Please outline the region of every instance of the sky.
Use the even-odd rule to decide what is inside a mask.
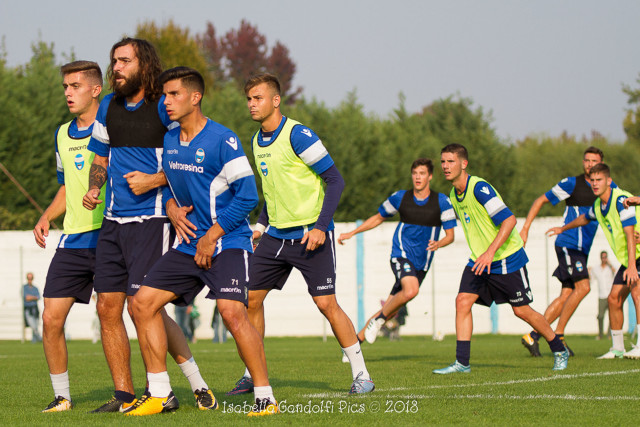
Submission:
[[[326,0],[319,2],[300,0],[238,0],[232,1],[204,0],[111,0],[106,2],[69,0],[0,0],[0,30],[8,66],[18,66],[28,62],[32,55],[31,44],[40,40],[53,44],[59,62],[63,63],[72,51],[78,59],[94,60],[106,68],[110,47],[124,35],[134,35],[137,24],[149,21],[162,25],[171,19],[182,28],[189,28],[192,35],[204,32],[207,22],[212,22],[219,36],[238,27],[242,18],[256,26],[271,47],[277,40],[289,48],[291,57],[298,67],[293,85],[303,87],[305,96],[335,108],[353,90],[366,112],[386,118],[399,106],[401,93],[408,112],[417,112],[437,99],[459,96],[473,100],[473,105],[491,113],[493,127],[502,139],[513,142],[530,135],[558,136],[564,131],[579,137],[597,131],[613,141],[625,141],[622,123],[627,107],[627,97],[622,91],[623,83],[638,89],[640,73],[640,2],[636,0],[395,0]]]

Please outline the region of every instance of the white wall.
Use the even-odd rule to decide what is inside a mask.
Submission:
[[[454,302],[461,274],[469,254],[462,230],[458,225],[454,243],[436,253],[432,269],[423,283],[420,293],[408,306],[409,316],[402,330],[403,334],[430,335],[437,331],[452,335],[455,331],[455,311]],[[35,282],[42,293],[49,264],[60,236],[59,232],[50,232],[47,249],[41,249],[35,244],[32,231],[0,232],[0,339],[21,339],[22,325],[20,289],[27,271],[34,272]],[[307,292],[306,285],[298,272],[294,271],[282,292],[273,291],[266,300],[266,334],[270,336],[294,336],[331,334],[331,330],[317,310]],[[557,264],[552,239],[545,238],[544,232],[549,228],[561,224],[561,217],[535,219],[526,249],[530,260],[528,265],[529,277],[534,296],[533,308],[540,312],[544,311],[549,302],[560,293],[560,283],[551,276]],[[386,299],[394,281],[389,262],[392,235],[397,223],[387,222],[363,235],[365,244],[365,318],[380,308],[380,299]],[[336,245],[338,262],[337,283],[337,296],[340,304],[358,328],[356,281],[356,239],[352,238],[345,246]],[[597,333],[597,289],[594,288],[579,307],[569,324],[566,333]],[[87,305],[75,304],[67,320],[67,335],[73,339],[89,339],[93,336],[92,323],[95,316],[95,303]],[[524,322],[516,318],[508,305],[500,305],[499,310],[499,333],[524,333],[530,329]],[[201,324],[195,333],[198,338],[211,338],[213,334],[210,326],[214,303],[204,298],[205,292],[201,292],[196,301],[201,314]],[[489,308],[475,306],[474,311],[474,333],[491,333]],[[601,250],[608,250],[611,260],[616,261],[601,231],[598,231],[588,265],[595,265]],[[355,227],[354,223],[338,223],[336,227],[336,236]],[[130,336],[135,336],[135,329],[127,316],[127,325]],[[171,306],[168,313],[174,314]],[[627,326],[625,309],[625,331]]]

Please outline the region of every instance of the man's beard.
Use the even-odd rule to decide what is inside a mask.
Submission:
[[[123,84],[118,85],[118,83],[115,84],[114,91],[117,97],[130,97],[136,94],[140,90],[142,85],[142,81],[140,72],[138,72],[128,78],[126,78]]]

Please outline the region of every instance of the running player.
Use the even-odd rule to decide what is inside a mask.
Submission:
[[[597,222],[591,222],[586,225],[562,234],[555,240],[555,249],[558,261],[558,266],[553,274],[562,284],[560,295],[552,301],[545,311],[544,316],[550,324],[559,318],[555,331],[573,357],[573,352],[567,345],[564,338],[564,331],[569,320],[577,308],[579,304],[590,291],[589,275],[587,265],[587,259],[597,228]],[[582,214],[586,213],[595,201],[595,197],[589,185],[588,176],[590,168],[604,160],[604,153],[599,149],[593,146],[586,149],[583,156],[583,173],[577,176],[569,177],[562,180],[551,189],[536,199],[530,209],[520,233],[522,239],[526,245],[530,226],[544,204],[551,202],[554,206],[564,200],[566,205],[564,215],[564,223],[567,224]],[[521,341],[533,357],[541,357],[538,342],[540,335],[537,331],[533,330],[523,336]]]
[[[263,229],[254,231],[254,238],[264,233],[250,263],[249,318],[263,337],[265,328],[263,301],[272,289],[281,289],[294,266],[302,273],[314,302],[329,322],[338,342],[350,360],[353,380],[349,394],[372,392],[375,387],[368,372],[352,322],[338,304],[335,294],[335,253],[333,216],[344,187],[344,181],[329,154],[319,138],[310,128],[282,115],[280,108],[280,83],[274,75],[262,74],[250,79],[244,87],[252,120],[261,123],[261,129],[254,135],[252,143],[256,165],[260,171],[265,202],[259,223]],[[254,388],[250,373],[246,369],[245,374],[228,394],[246,393]]]
[[[542,334],[547,340],[555,358],[553,370],[564,370],[567,366],[569,355],[562,342],[552,329],[544,317],[530,307],[533,297],[529,286],[526,265],[528,259],[523,247],[523,241],[515,229],[516,219],[494,188],[486,180],[467,174],[468,156],[466,148],[459,144],[449,144],[441,150],[441,165],[446,179],[452,183],[453,187],[450,194],[450,199],[463,228],[468,245],[471,251],[471,257],[463,273],[456,301],[456,361],[448,367],[434,370],[435,374],[466,373],[470,372],[470,342],[473,326],[472,307],[475,302],[489,307],[493,303],[509,303],[515,315],[525,321]]]
[[[69,410],[73,407],[68,372],[68,355],[64,330],[64,326],[71,307],[75,302],[88,304],[92,295],[95,260],[95,250],[102,219],[102,213],[88,211],[82,208],[82,198],[87,190],[89,171],[94,154],[87,149],[99,103],[99,96],[102,90],[102,73],[97,63],[90,61],[75,61],[62,66],[60,70],[63,78],[62,84],[68,108],[75,118],[57,129],[55,135],[57,177],[60,188],[53,200],[41,217],[33,230],[36,242],[40,247],[45,248],[51,222],[64,213],[64,231],[50,265],[44,290],[43,335],[43,345],[54,393],[54,400],[41,412],[55,412]],[[104,194],[104,186],[100,190],[101,198]]]
[[[154,47],[145,40],[126,38],[112,46],[107,76],[114,93],[107,95],[101,102],[88,148],[96,154],[91,166],[88,191],[83,198],[83,205],[91,210],[104,200],[99,198],[97,189],[107,182],[103,223],[97,246],[95,289],[98,294],[97,309],[101,324],[102,344],[115,387],[114,397],[93,412],[115,412],[129,410],[134,405],[135,393],[131,377],[129,341],[122,316],[125,300],[130,300],[139,288],[145,274],[170,245],[170,224],[166,217],[162,194],[166,179],[162,170],[162,154],[163,140],[167,129],[177,125],[170,120],[166,112],[157,78],[161,71],[160,61]],[[192,356],[182,330],[163,309],[162,314],[169,341],[169,351],[188,379],[200,409],[213,409],[214,402]]]
[[[234,132],[202,115],[200,106],[204,91],[204,80],[198,72],[186,67],[177,67],[164,72],[159,78],[163,88],[168,116],[181,125],[165,134],[163,167],[171,190],[167,203],[167,213],[178,233],[181,243],[164,255],[150,270],[133,300],[132,307],[141,350],[147,370],[149,396],[143,396],[127,415],[148,415],[172,410],[175,396],[172,392],[166,367],[167,341],[161,313],[163,307],[170,302],[182,305],[189,305],[206,284],[210,289],[208,298],[215,299],[223,319],[235,340],[240,355],[254,378],[256,403],[249,415],[268,415],[279,411],[268,380],[266,362],[261,337],[249,321],[246,309],[248,277],[248,261],[252,246],[248,215],[259,201],[252,169]],[[217,402],[209,390],[216,407]]]
[[[640,249],[637,245],[635,233],[638,229],[638,213],[634,207],[638,200],[629,193],[618,188],[611,188],[612,181],[609,167],[603,162],[592,167],[590,171],[590,182],[594,193],[597,198],[594,204],[586,214],[582,214],[577,218],[561,227],[550,228],[548,235],[562,235],[568,230],[587,225],[589,222],[596,221],[600,224],[607,240],[621,265],[614,278],[613,285],[608,298],[610,323],[612,339],[612,348],[598,359],[630,358],[635,359],[640,359],[640,337],[631,350],[625,352],[622,327],[624,320],[623,305],[627,297],[631,294],[637,313],[640,312],[640,286],[638,286],[638,268],[640,268]]]
[[[413,191],[400,190],[392,194],[378,209],[378,213],[372,216],[351,232],[341,234],[337,242],[341,244],[358,233],[373,229],[382,223],[385,219],[393,217],[396,213],[400,213],[400,220],[393,237],[390,265],[396,279],[389,296],[381,309],[369,318],[366,325],[357,335],[360,342],[365,340],[370,343],[374,343],[381,328],[388,319],[393,318],[400,308],[417,296],[420,286],[428,271],[434,256],[434,251],[453,242],[456,223],[455,213],[447,196],[430,189],[430,184],[433,174],[433,162],[429,159],[421,158],[414,161],[411,167]],[[445,231],[445,236],[439,240],[441,226]]]

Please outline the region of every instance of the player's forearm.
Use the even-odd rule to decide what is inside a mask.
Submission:
[[[570,229],[576,228],[587,225],[590,221],[587,219],[585,214],[583,214],[578,217],[569,223],[559,228],[563,231],[562,232],[566,231]]]
[[[500,227],[496,236],[490,245],[487,251],[491,251],[494,255],[501,246],[506,242],[511,232],[515,226],[517,221],[514,215],[512,215],[501,222]]]
[[[366,220],[359,226],[348,234],[352,236],[356,234],[370,230],[380,225],[385,219],[383,216],[378,213],[370,217]]]
[[[533,221],[536,217],[544,205],[549,202],[548,198],[543,194],[535,200],[530,209],[525,220],[524,224],[522,228],[528,231]]]
[[[450,244],[454,241],[454,229],[452,228],[450,229],[445,230],[445,237],[444,237],[438,241],[438,248],[441,248],[446,246]]]
[[[108,158],[103,156],[95,155],[93,161],[91,165],[89,176],[89,189],[99,189],[103,186],[107,179]]]
[[[165,173],[162,171],[159,172],[151,175],[151,183],[152,189],[167,185],[168,183]]]
[[[42,215],[46,220],[50,222],[56,219],[66,211],[66,189],[65,185],[61,185],[60,189],[59,189],[51,203],[45,210]]]
[[[635,229],[633,225],[622,227],[626,238],[627,245],[628,259],[628,266],[635,266],[636,260],[636,248]]]
[[[325,194],[320,214],[314,228],[322,231],[326,231],[334,215],[340,200],[343,189],[344,191],[345,183],[335,164],[320,175],[326,184]]]

